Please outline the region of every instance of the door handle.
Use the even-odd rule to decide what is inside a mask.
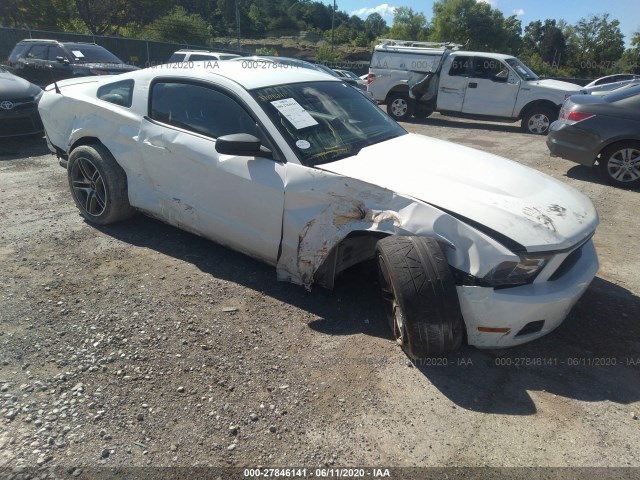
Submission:
[[[478,84],[475,82],[470,82],[468,85],[469,88],[477,88]]]

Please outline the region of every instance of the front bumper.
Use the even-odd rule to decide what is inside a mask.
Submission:
[[[10,110],[0,110],[0,137],[10,137],[36,134],[43,132],[43,125],[38,112],[36,103],[32,101],[28,102],[16,103],[16,106]]]
[[[498,348],[515,346],[544,336],[559,326],[564,320],[573,306],[586,290],[597,272],[599,264],[593,241],[590,240],[580,248],[579,259],[567,269],[559,272],[546,281],[511,288],[499,289],[470,286],[457,286],[459,300],[466,327],[469,344],[481,348]],[[506,332],[494,332],[480,331],[479,328],[485,329],[510,329]]]
[[[552,156],[557,156],[587,166],[592,167],[602,147],[602,141],[599,135],[594,132],[558,121],[552,123],[547,137],[546,142]]]

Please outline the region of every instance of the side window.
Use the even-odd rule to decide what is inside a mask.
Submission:
[[[218,90],[195,84],[171,82],[158,82],[153,85],[151,94],[150,113],[151,118],[161,122],[215,138],[225,135],[237,133],[248,133],[254,135],[258,133],[255,121],[251,117],[235,100]]]
[[[21,44],[23,45],[17,45],[11,53],[8,59],[9,63],[12,64],[16,62],[20,58],[24,58],[27,50],[28,50],[29,46],[25,44]]]
[[[47,52],[48,46],[46,45],[34,45],[30,50],[28,54],[27,53],[27,58],[34,59],[45,60],[47,57]]]
[[[184,61],[185,57],[185,54],[181,53],[175,53],[169,58],[168,63],[175,63]]]
[[[454,56],[449,72],[449,76],[467,76],[470,74],[472,61],[472,57],[464,56]]]
[[[52,61],[56,61],[57,57],[61,57],[66,58],[66,55],[64,51],[60,46],[56,45],[52,45],[49,47],[48,56],[48,60]]]
[[[493,58],[477,57],[474,60],[473,78],[498,80],[502,79],[506,81],[508,77],[509,71],[507,67],[503,63],[496,59]]]
[[[194,54],[193,54],[189,56],[189,61],[216,61],[217,57],[212,55]]]
[[[100,86],[96,95],[99,99],[125,107],[130,107],[132,103],[134,82],[133,80],[126,80]]]

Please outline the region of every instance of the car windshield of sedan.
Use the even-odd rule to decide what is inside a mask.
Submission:
[[[252,94],[296,153],[304,165],[313,166],[334,161],[357,154],[362,148],[406,134],[407,132],[356,89],[341,82],[311,82],[273,86],[252,90]]]
[[[80,44],[64,44],[74,58],[75,61],[79,63],[115,63],[120,64],[124,62],[107,50],[99,46]]]

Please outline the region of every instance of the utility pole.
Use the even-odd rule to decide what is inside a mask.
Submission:
[[[239,51],[241,50],[240,43],[240,25],[239,8],[238,4],[239,0],[236,0],[235,3],[236,22],[237,30],[237,50]]]
[[[334,44],[334,24],[335,16],[336,4],[336,0],[333,0],[332,22],[331,33],[331,51],[333,54]]]

